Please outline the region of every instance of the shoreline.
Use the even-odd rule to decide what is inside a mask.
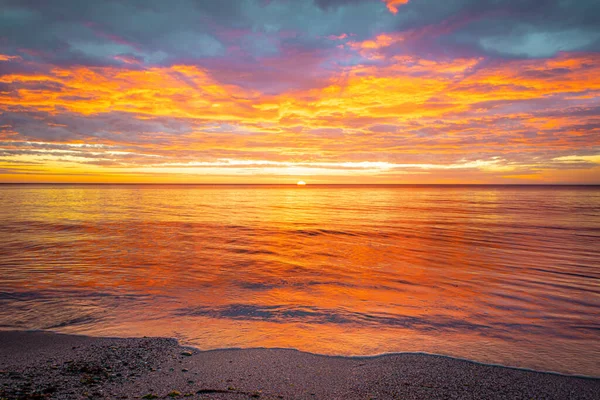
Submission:
[[[199,350],[194,347],[181,345],[175,338],[122,338],[59,334],[45,331],[0,331],[0,399],[97,399],[184,398],[240,399],[249,398],[276,399],[393,399],[469,398],[490,399],[513,398],[594,399],[600,391],[600,378],[569,375],[488,364],[441,355],[422,353],[397,353],[367,356],[334,356],[314,354],[291,349],[271,348]]]
[[[412,355],[434,357],[439,357],[445,359],[467,362],[484,366],[495,367],[510,369],[519,371],[539,373],[585,379],[600,380],[600,375],[596,376],[523,367],[508,365],[497,363],[476,360],[463,357],[436,353],[432,353],[421,351],[408,351],[390,352],[362,355],[363,354],[351,355],[318,353],[291,347],[223,347],[204,349],[194,346],[196,345],[181,343],[179,338],[168,336],[99,336],[75,333],[68,333],[47,329],[4,329],[0,328],[0,338],[2,338],[2,334],[7,332],[18,333],[35,333],[39,332],[64,336],[83,337],[83,338],[112,339],[118,340],[125,339],[166,339],[176,341],[179,346],[183,348],[200,352],[250,350],[271,350],[296,351],[308,355],[331,358],[354,359],[371,359],[392,356]]]

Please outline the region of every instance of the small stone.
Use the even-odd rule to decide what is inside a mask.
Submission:
[[[185,351],[181,353],[181,355],[186,356],[192,356],[193,354],[193,353],[189,351]]]

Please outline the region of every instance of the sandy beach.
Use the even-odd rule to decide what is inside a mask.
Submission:
[[[583,378],[486,365],[439,356],[419,354],[404,354],[356,358],[323,356],[284,349],[233,349],[206,351],[180,346],[176,340],[163,338],[97,338],[40,332],[12,332],[0,332],[0,398],[15,399],[93,399],[188,398],[234,399],[254,398],[269,399],[576,399],[597,399],[600,392],[600,379]]]

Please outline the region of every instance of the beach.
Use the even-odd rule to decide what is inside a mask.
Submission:
[[[174,398],[239,399],[251,398],[270,399],[430,399],[596,399],[600,389],[600,379],[570,376],[481,364],[442,356],[409,353],[369,357],[341,357],[323,356],[287,349],[231,349],[204,351],[179,345],[174,338],[97,338],[36,331],[8,331],[0,333],[0,398],[15,399],[109,399]]]

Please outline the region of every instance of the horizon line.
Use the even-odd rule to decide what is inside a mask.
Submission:
[[[63,186],[72,185],[83,185],[88,186],[99,185],[110,186],[108,185],[129,186],[282,186],[303,187],[303,188],[315,186],[423,186],[503,186],[600,186],[600,183],[424,183],[420,184],[416,183],[317,183],[302,185],[295,183],[167,183],[139,182],[0,182],[0,185],[59,185]]]

